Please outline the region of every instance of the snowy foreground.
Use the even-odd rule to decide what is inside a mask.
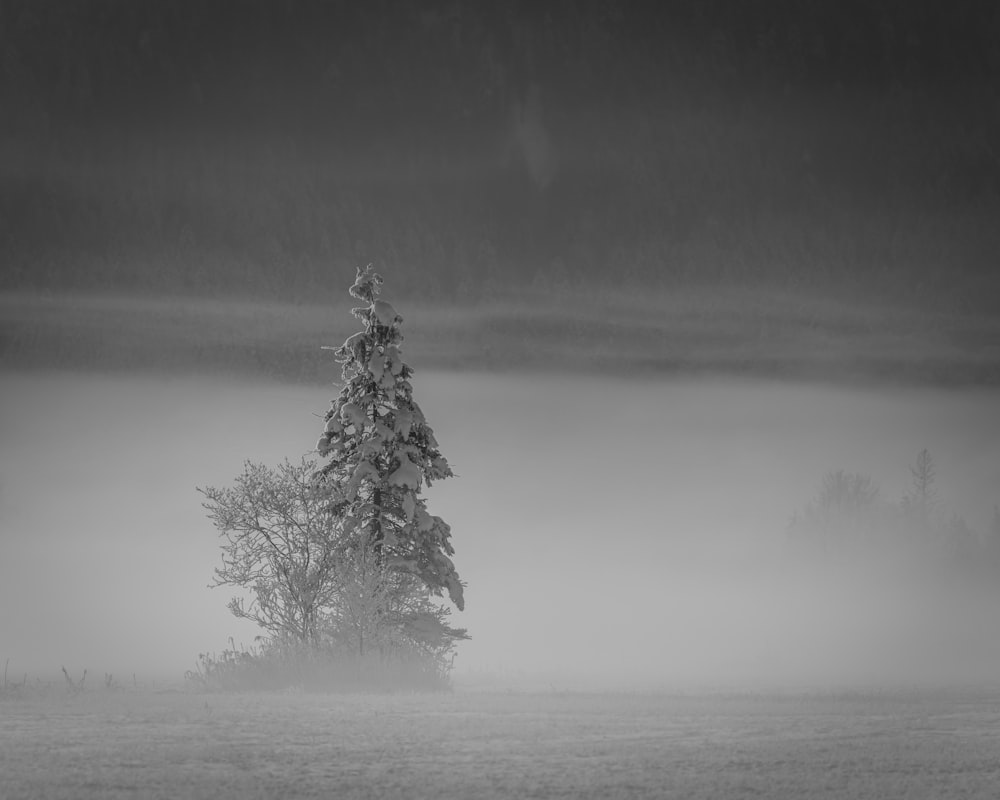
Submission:
[[[343,798],[647,797],[708,798],[995,798],[1000,779],[1000,690],[803,693],[687,694],[457,693],[444,695],[229,695],[96,689],[74,695],[55,688],[44,694],[0,694],[0,795],[8,800],[31,798],[163,797],[212,798],[334,797]]]

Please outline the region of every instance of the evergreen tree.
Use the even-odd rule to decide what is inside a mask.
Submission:
[[[268,633],[257,650],[224,653],[221,659],[203,655],[198,672],[191,675],[204,684],[239,687],[245,685],[278,686],[309,681],[325,686],[356,682],[433,687],[446,685],[457,641],[468,638],[466,630],[447,625],[450,609],[433,600],[445,590],[458,609],[464,608],[463,587],[451,559],[450,527],[440,518],[429,514],[420,493],[423,485],[454,475],[412,395],[411,368],[401,360],[401,318],[390,304],[377,298],[382,280],[370,267],[360,270],[350,294],[367,304],[352,311],[366,326],[335,351],[342,366],[343,389],[331,405],[317,449],[324,463],[305,458],[300,466],[286,463],[275,470],[249,462],[232,489],[204,488],[206,510],[225,540],[222,568],[216,571],[217,585],[239,586],[253,594],[249,603],[237,597],[229,604],[232,614],[255,622]]]
[[[429,514],[420,494],[423,484],[454,476],[413,396],[411,368],[401,359],[402,319],[391,304],[378,298],[383,280],[370,265],[359,270],[350,294],[366,305],[352,309],[352,314],[363,322],[365,328],[347,339],[334,353],[342,367],[342,387],[325,416],[325,429],[316,446],[319,456],[328,460],[315,476],[336,488],[337,511],[357,537],[357,552],[372,551],[375,565],[389,580],[406,585],[408,579],[417,578],[429,592],[439,597],[444,590],[458,609],[464,609],[463,586],[450,556],[454,555],[449,526],[439,517]],[[464,639],[464,631],[444,628],[443,633]]]
[[[924,448],[918,455],[916,463],[910,470],[913,484],[912,496],[918,504],[928,512],[935,503],[935,496],[933,485],[936,475],[933,459],[928,449]]]

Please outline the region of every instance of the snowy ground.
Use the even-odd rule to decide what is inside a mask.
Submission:
[[[72,696],[60,688],[42,696],[0,695],[0,795],[6,800],[116,798],[371,798],[616,798],[672,798],[722,800],[733,798],[907,798],[995,798],[1000,779],[1000,691],[878,692],[838,694],[699,694],[679,695],[514,693],[496,694],[325,696],[286,694],[232,696],[95,690]]]

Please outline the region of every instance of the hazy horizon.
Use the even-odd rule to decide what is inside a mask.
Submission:
[[[1000,434],[990,425],[997,392],[873,391],[729,380],[678,381],[423,372],[415,377],[416,396],[458,476],[427,491],[429,508],[452,525],[458,570],[467,582],[467,610],[452,617],[474,637],[459,646],[455,667],[459,681],[495,674],[499,681],[629,688],[637,686],[882,684],[984,680],[1000,672],[996,616],[987,611],[996,598],[951,576],[888,569],[881,561],[859,569],[793,558],[783,537],[790,514],[813,496],[824,473],[840,468],[871,474],[889,500],[899,499],[909,481],[908,466],[924,446],[936,456],[939,496],[979,531],[985,531],[1000,480]],[[220,652],[229,643],[250,644],[257,630],[229,616],[227,589],[206,589],[218,560],[218,537],[201,509],[196,486],[229,485],[247,459],[271,464],[306,453],[333,391],[267,382],[7,372],[0,422],[0,518],[7,555],[0,564],[0,658],[10,658],[11,679],[67,669],[78,675],[179,679],[201,652]]]

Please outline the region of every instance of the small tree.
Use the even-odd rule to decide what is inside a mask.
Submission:
[[[235,596],[227,606],[236,617],[253,621],[275,639],[315,648],[323,637],[327,614],[344,603],[345,552],[348,534],[331,503],[331,490],[312,480],[317,464],[305,459],[297,466],[286,461],[275,470],[248,461],[233,487],[198,489],[208,501],[203,504],[225,543],[222,547],[222,566],[215,570],[215,586],[234,586],[251,592],[251,601]]]
[[[933,459],[928,449],[924,448],[920,452],[914,465],[910,467],[911,487],[903,497],[901,505],[906,523],[915,529],[917,533],[927,536],[931,531],[933,514],[936,503],[936,493],[933,485],[936,477],[936,471]]]
[[[819,490],[803,509],[794,513],[787,529],[788,534],[794,541],[833,552],[845,552],[859,544],[872,545],[874,536],[878,534],[882,520],[878,512],[878,502],[879,489],[868,475],[838,470],[824,475]]]
[[[315,475],[317,482],[334,490],[334,513],[343,519],[351,538],[349,546],[359,570],[359,585],[367,586],[367,595],[357,601],[375,621],[370,627],[385,634],[401,630],[412,640],[442,643],[465,637],[465,630],[449,628],[443,621],[447,610],[431,604],[429,595],[438,596],[445,590],[457,608],[464,609],[463,585],[453,563],[450,527],[439,517],[430,515],[420,494],[422,486],[454,475],[413,395],[411,368],[401,359],[402,319],[391,304],[379,298],[382,279],[370,266],[359,270],[350,294],[365,304],[351,311],[365,326],[333,351],[341,365],[342,388],[324,418],[325,428],[315,448],[327,462]]]

